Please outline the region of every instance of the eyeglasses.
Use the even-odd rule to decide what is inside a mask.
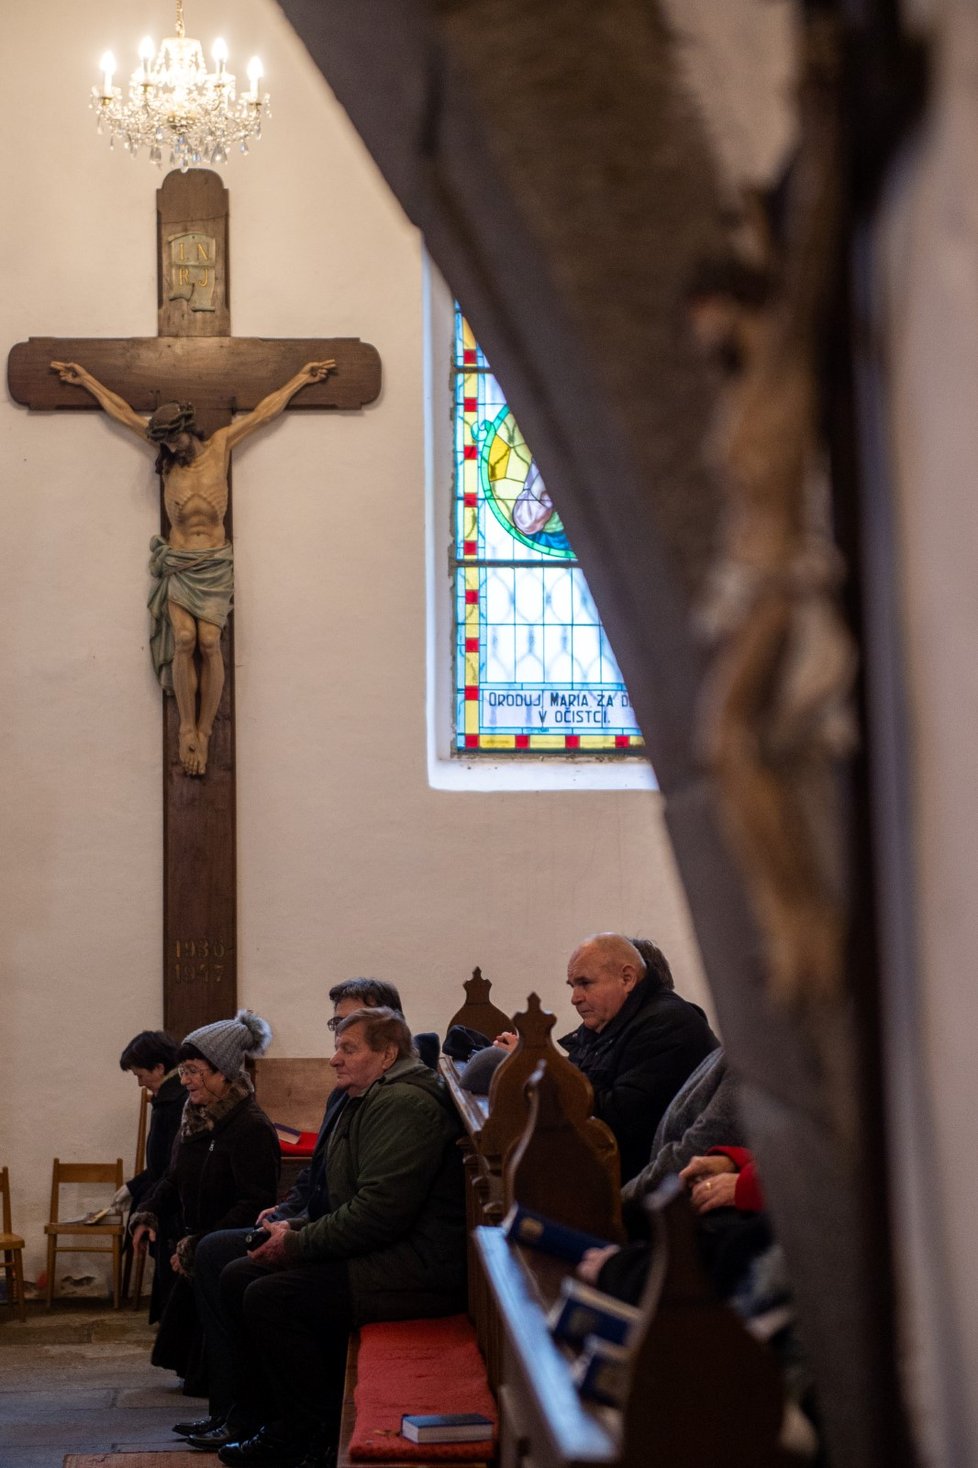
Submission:
[[[330,1032],[335,1033],[339,1026],[343,1021],[343,1017],[337,1016],[333,1016],[327,1020],[326,1024],[327,1028]]]
[[[181,1064],[177,1068],[178,1076],[182,1079],[194,1079],[204,1077],[210,1073],[207,1069],[197,1066]]]

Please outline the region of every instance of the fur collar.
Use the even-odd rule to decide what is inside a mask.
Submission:
[[[227,1092],[210,1106],[200,1106],[192,1104],[189,1099],[185,1103],[180,1126],[180,1138],[186,1139],[214,1129],[239,1105],[254,1094],[253,1086],[247,1075],[243,1074],[230,1082]]]

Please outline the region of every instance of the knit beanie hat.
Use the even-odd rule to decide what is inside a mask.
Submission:
[[[245,1057],[261,1055],[267,1048],[273,1035],[266,1021],[248,1009],[239,1009],[234,1019],[218,1021],[202,1027],[186,1035],[183,1043],[194,1046],[216,1069],[229,1079],[234,1079],[243,1069]]]

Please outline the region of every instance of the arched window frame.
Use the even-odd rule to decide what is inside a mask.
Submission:
[[[656,789],[655,778],[640,745],[626,749],[627,758],[583,748],[574,741],[558,750],[500,749],[488,744],[477,751],[457,747],[454,715],[458,705],[456,689],[456,659],[461,631],[454,616],[458,592],[455,546],[454,300],[433,267],[427,262],[424,276],[427,595],[428,604],[427,651],[428,774],[433,787],[451,789]]]

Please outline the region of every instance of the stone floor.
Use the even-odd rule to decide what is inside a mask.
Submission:
[[[88,1300],[57,1303],[52,1309],[29,1303],[26,1322],[18,1321],[7,1308],[0,1308],[0,1468],[61,1468],[66,1453],[112,1453],[156,1450],[179,1451],[183,1444],[170,1432],[173,1421],[206,1414],[206,1403],[183,1395],[176,1376],[148,1364],[153,1334],[144,1312],[114,1311],[107,1305],[97,1308]],[[216,1463],[212,1457],[200,1457],[201,1464]]]

